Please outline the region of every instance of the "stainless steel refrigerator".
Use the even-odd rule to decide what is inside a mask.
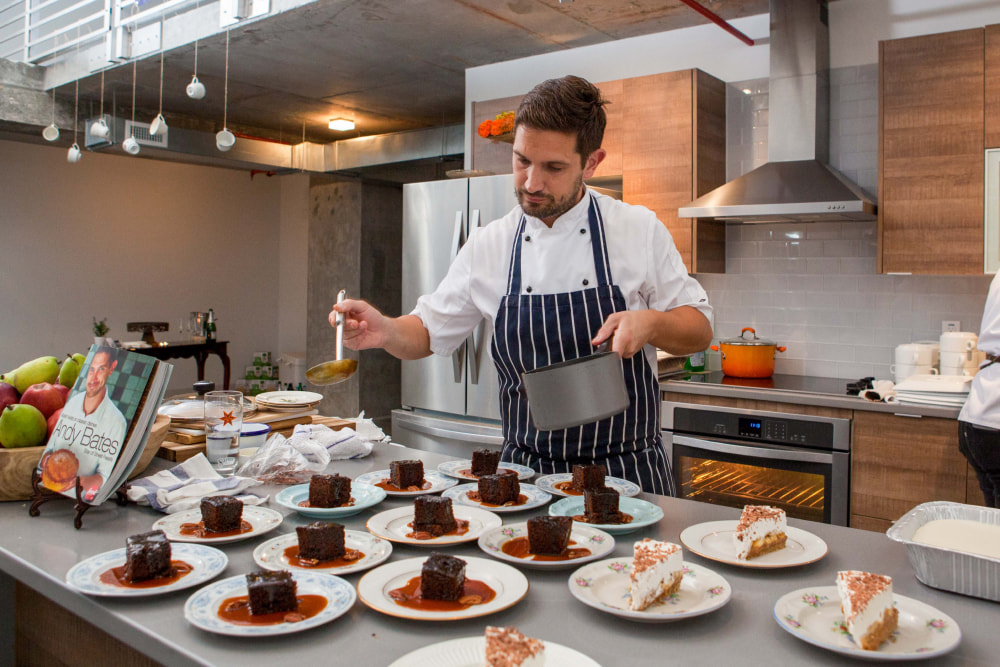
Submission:
[[[501,445],[499,418],[498,379],[491,355],[492,329],[485,319],[452,356],[435,355],[419,360],[402,362],[401,395],[403,408],[392,412],[392,440],[397,443],[468,458],[472,449],[486,445],[497,448]],[[473,230],[503,216],[516,205],[512,175],[499,175],[403,185],[403,266],[402,313],[410,312],[420,296],[433,291],[444,277],[457,254]]]

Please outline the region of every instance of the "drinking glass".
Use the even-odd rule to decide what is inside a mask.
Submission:
[[[222,476],[232,476],[236,469],[239,452],[239,436],[242,428],[243,406],[243,394],[238,391],[209,391],[205,395],[206,456],[213,468]]]

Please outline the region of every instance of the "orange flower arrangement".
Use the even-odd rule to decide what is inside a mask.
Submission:
[[[505,111],[496,115],[494,119],[488,119],[483,121],[477,128],[477,132],[480,137],[487,138],[513,132],[514,128],[515,113],[512,111]]]

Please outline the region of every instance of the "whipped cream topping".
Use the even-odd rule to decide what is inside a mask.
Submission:
[[[683,549],[677,544],[653,540],[646,538],[634,543],[633,565],[629,575],[630,579],[630,610],[641,610],[646,608],[668,588],[673,584],[677,577],[682,576],[683,564]]]
[[[784,533],[787,525],[785,512],[779,508],[760,505],[750,505],[745,506],[733,538],[737,558],[745,559],[755,541],[759,540],[772,533]]]
[[[512,626],[508,627],[487,626],[485,631],[486,645],[485,651],[486,667],[544,667],[544,644],[540,640],[526,636]]]
[[[892,577],[860,571],[841,571],[837,573],[836,585],[848,631],[858,641],[867,634],[871,627],[882,620],[884,612],[893,607]]]

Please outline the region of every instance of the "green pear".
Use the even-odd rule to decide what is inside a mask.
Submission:
[[[10,404],[0,412],[0,444],[8,448],[32,447],[44,444],[47,431],[47,425],[46,420],[41,411],[29,404]]]
[[[59,373],[59,359],[53,356],[43,356],[30,361],[26,362],[12,372],[14,376],[14,386],[22,395],[29,386],[45,382],[52,383],[57,381]]]
[[[58,379],[58,383],[63,386],[70,388],[74,386],[83,363],[78,361],[75,356],[67,355],[67,358],[62,363],[59,370]]]

